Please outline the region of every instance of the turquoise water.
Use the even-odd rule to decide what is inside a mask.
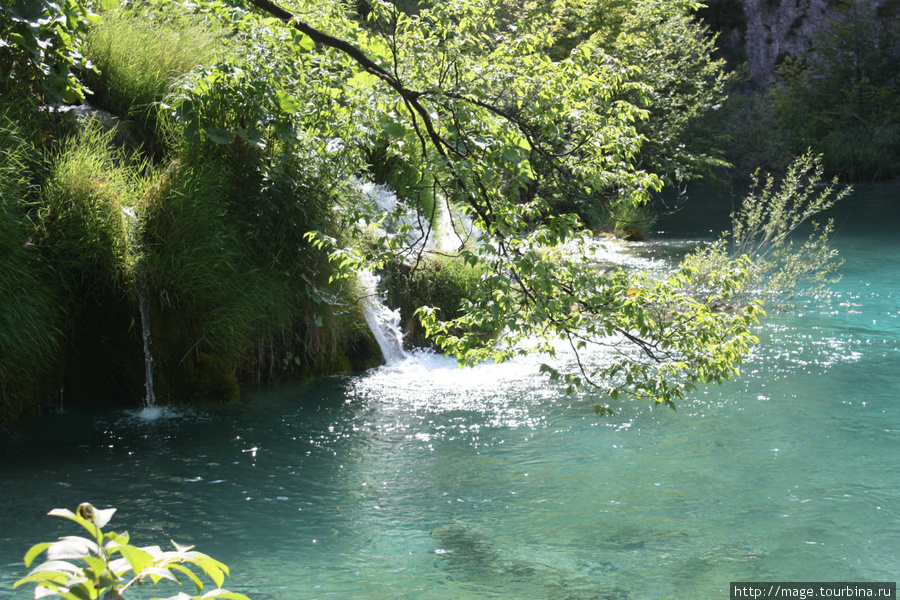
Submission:
[[[247,390],[241,405],[161,412],[150,419],[128,412],[90,414],[61,411],[18,423],[0,447],[0,599],[32,598],[30,590],[11,591],[12,582],[27,573],[20,559],[30,544],[77,532],[63,521],[42,516],[53,507],[73,508],[82,501],[119,508],[112,528],[129,530],[137,544],[189,543],[229,564],[233,575],[225,586],[259,599],[672,599],[727,598],[730,581],[896,581],[900,572],[900,405],[900,188],[884,186],[858,191],[840,211],[836,242],[846,262],[832,303],[791,314],[773,314],[759,332],[763,342],[738,380],[701,391],[674,411],[625,402],[613,418],[596,418],[588,405],[569,400],[536,373],[538,360],[460,371],[442,357],[421,354],[398,367],[268,391]],[[621,257],[640,265],[662,267],[689,244],[709,236],[710,224],[700,209],[661,222],[658,236]]]

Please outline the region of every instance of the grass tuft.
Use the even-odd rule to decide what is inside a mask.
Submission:
[[[59,278],[66,288],[76,295],[102,295],[109,292],[125,290],[134,279],[135,255],[133,245],[129,238],[129,211],[135,209],[146,182],[139,174],[139,165],[123,152],[113,147],[114,130],[107,130],[94,120],[86,120],[83,129],[73,135],[51,162],[49,176],[43,187],[38,213],[41,232],[40,244],[53,263]]]
[[[213,62],[221,48],[223,32],[200,18],[185,12],[173,4],[163,11],[126,5],[121,8],[104,12],[102,21],[91,29],[87,37],[87,56],[98,68],[99,73],[89,80],[89,86],[94,92],[92,102],[122,118],[128,119],[137,124],[146,138],[149,133],[156,135],[158,125],[157,104],[179,79],[196,67]]]
[[[49,271],[36,244],[36,232],[28,210],[28,202],[34,193],[32,162],[36,152],[17,123],[21,121],[7,108],[0,111],[0,257],[0,339],[0,424],[34,407],[47,387],[48,374],[58,364],[62,336],[60,327],[64,312],[59,291],[47,277]]]

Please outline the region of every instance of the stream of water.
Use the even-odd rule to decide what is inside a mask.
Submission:
[[[21,559],[30,544],[76,533],[68,522],[44,516],[53,507],[73,508],[83,501],[120,509],[110,524],[140,544],[189,543],[229,564],[232,574],[225,586],[258,600],[469,599],[615,600],[727,598],[731,581],[897,581],[900,568],[900,189],[895,185],[857,191],[839,212],[836,243],[846,261],[831,305],[791,314],[772,314],[760,331],[762,343],[737,380],[698,392],[674,411],[625,402],[615,417],[596,417],[586,404],[572,401],[537,373],[538,358],[462,371],[440,356],[416,352],[394,366],[272,390],[246,390],[240,404],[163,411],[153,420],[131,411],[91,413],[62,410],[17,422],[0,444],[0,600],[32,598],[32,590],[11,590],[12,583],[27,573]],[[722,214],[697,209],[662,220],[654,240],[614,251],[620,260],[662,269],[695,242],[712,237]]]

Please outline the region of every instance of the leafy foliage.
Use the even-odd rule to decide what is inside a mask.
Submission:
[[[806,153],[791,164],[780,186],[769,175],[761,185],[758,174],[754,176],[751,192],[745,197],[739,210],[732,216],[733,224],[731,235],[694,253],[689,259],[692,266],[708,273],[727,256],[752,256],[752,264],[748,266],[749,282],[742,304],[752,297],[788,301],[799,291],[799,286],[824,285],[840,265],[836,251],[829,247],[829,240],[833,232],[833,222],[820,223],[811,220],[850,194],[850,188],[839,188],[836,179],[827,185],[823,183],[822,157]],[[803,225],[811,230],[806,240],[798,244],[794,239]],[[815,290],[807,288],[802,292],[815,295]]]
[[[564,340],[579,356],[575,372],[564,373],[545,365],[544,369],[554,379],[565,380],[570,392],[594,389],[603,395],[593,403],[598,412],[611,412],[606,399],[629,395],[671,405],[701,383],[719,383],[737,374],[739,364],[757,340],[752,329],[763,314],[763,299],[789,296],[806,280],[822,281],[833,269],[835,254],[827,246],[831,225],[818,229],[798,248],[790,239],[801,225],[845,195],[831,187],[817,191],[821,177],[821,162],[809,156],[800,157],[777,189],[770,177],[759,195],[751,195],[735,217],[733,244],[729,249],[727,237],[688,256],[677,271],[656,280],[640,273],[603,267],[592,257],[593,247],[587,238],[573,238],[574,247],[568,255],[550,257],[542,250],[548,238],[539,235],[518,242],[516,261],[507,261],[494,249],[482,250],[497,266],[482,280],[491,295],[470,300],[462,317],[443,321],[432,308],[420,309],[421,320],[440,346],[469,364],[488,359],[505,360],[515,355],[536,351],[555,355],[554,340]],[[489,342],[469,332],[489,322],[504,330],[499,340]],[[583,363],[581,357],[588,348],[607,349],[601,365]],[[473,262],[484,258],[466,255]]]
[[[760,301],[738,302],[752,292],[754,256],[722,257],[714,270],[701,270],[688,265],[662,280],[598,266],[582,233],[587,207],[610,203],[638,206],[663,185],[659,174],[643,167],[645,139],[640,126],[650,114],[644,105],[678,107],[690,116],[690,106],[712,102],[714,95],[698,96],[708,75],[719,81],[714,62],[690,74],[693,92],[662,71],[645,80],[629,55],[610,43],[612,31],[623,46],[659,48],[663,56],[675,35],[662,25],[694,5],[639,2],[632,5],[642,16],[632,22],[622,11],[616,28],[587,31],[559,61],[548,58],[556,40],[540,11],[516,20],[492,2],[439,3],[407,15],[386,2],[371,2],[367,28],[351,28],[343,17],[317,4],[297,7],[315,26],[267,0],[249,1],[289,27],[290,36],[269,20],[246,16],[240,22],[249,40],[261,35],[284,48],[268,50],[266,65],[252,71],[220,65],[173,105],[189,136],[224,144],[240,139],[254,143],[265,127],[296,151],[322,136],[322,117],[304,110],[306,97],[328,98],[330,133],[342,140],[337,154],[356,165],[352,149],[372,132],[377,140],[389,140],[388,154],[420,158],[405,163],[427,172],[441,201],[462,204],[482,234],[478,244],[460,250],[462,261],[481,270],[482,295],[467,300],[462,315],[442,321],[430,307],[419,311],[422,321],[439,346],[465,363],[505,359],[524,352],[554,353],[553,340],[564,339],[579,353],[591,345],[610,346],[618,359],[602,365],[579,364],[575,373],[550,373],[578,388],[591,385],[613,399],[624,392],[670,405],[698,383],[719,382],[733,375],[755,339],[750,330],[761,313]],[[319,248],[331,248],[338,274],[391,259],[402,236],[373,244],[374,251],[358,252],[328,234],[309,234]],[[204,121],[206,115],[229,114],[197,107],[225,106],[236,97],[247,107],[247,119]],[[689,117],[669,137],[676,147]],[[291,64],[320,65],[311,75]],[[503,331],[496,341],[479,334],[486,330]],[[684,153],[675,162],[688,166],[694,160]],[[648,28],[660,34],[656,41],[644,35]],[[573,252],[552,251],[568,244]],[[255,72],[282,75],[259,78]],[[672,146],[660,154],[675,156]]]
[[[20,93],[26,90],[38,101],[53,103],[73,103],[84,99],[86,90],[79,78],[79,72],[92,69],[91,63],[83,56],[81,37],[95,17],[88,9],[87,3],[82,0],[14,0],[0,4],[0,83],[0,93],[5,96],[12,91]]]
[[[565,339],[582,359],[587,346],[610,347],[614,360],[595,365],[579,362],[571,372],[547,371],[578,389],[593,386],[605,395],[595,406],[606,411],[606,398],[629,394],[671,404],[697,384],[730,378],[754,341],[750,328],[762,312],[754,286],[756,256],[711,255],[701,270],[699,258],[661,279],[599,265],[583,232],[602,213],[633,214],[668,181],[687,179],[720,162],[695,126],[696,116],[717,106],[724,78],[703,30],[689,19],[696,2],[651,0],[577,0],[549,3],[469,1],[425,3],[405,12],[383,0],[369,2],[362,25],[348,14],[344,2],[294,1],[290,12],[268,0],[178,2],[154,0],[150,12],[104,14],[104,22],[165,34],[180,13],[222,43],[214,57],[163,68],[159,79],[136,86],[149,92],[129,105],[131,91],[117,92],[112,62],[98,81],[108,98],[124,97],[120,111],[157,118],[165,133],[155,188],[141,195],[149,286],[161,311],[178,310],[185,315],[179,356],[238,362],[252,352],[256,374],[295,364],[294,355],[315,356],[339,335],[333,318],[345,310],[355,290],[356,270],[405,262],[415,270],[422,250],[409,243],[408,226],[376,227],[387,219],[351,188],[366,173],[402,184],[400,192],[420,210],[419,220],[434,224],[438,214],[466,214],[477,237],[451,257],[465,296],[461,312],[424,307],[418,314],[437,344],[466,363],[530,352],[554,353],[554,342]],[[65,269],[112,289],[130,277],[120,201],[138,187],[88,160],[81,171],[54,177],[46,189],[47,242],[73,248],[59,255],[63,261],[74,255],[87,269]],[[801,272],[780,263],[784,278],[770,277],[786,290]],[[90,34],[103,50],[103,23]],[[74,151],[57,164],[78,164]],[[133,15],[154,17],[139,25]],[[794,225],[775,231],[787,237]],[[477,276],[477,294],[467,293]]]
[[[35,598],[56,597],[74,600],[122,599],[133,586],[148,583],[155,585],[164,580],[180,584],[187,579],[195,586],[197,594],[193,596],[180,592],[165,600],[249,600],[245,595],[222,589],[224,578],[229,572],[227,566],[209,556],[173,542],[174,551],[164,551],[157,546],[139,547],[131,545],[129,535],[103,530],[117,509],[97,509],[87,503],[82,503],[74,513],[67,509],[54,509],[48,514],[75,522],[87,531],[90,537],[66,536],[57,541],[35,544],[25,555],[25,563],[28,568],[39,555],[46,553],[46,561],[36,567],[25,577],[15,583],[14,587],[29,584],[36,585]],[[203,593],[204,583],[192,567],[198,569],[215,583],[216,588]]]

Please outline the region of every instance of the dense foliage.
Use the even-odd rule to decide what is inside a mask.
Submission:
[[[598,410],[606,410],[606,398],[626,393],[670,404],[697,383],[730,378],[754,341],[751,330],[762,308],[751,292],[758,277],[755,252],[783,243],[794,227],[781,228],[748,256],[721,251],[660,280],[595,264],[585,232],[609,215],[635,214],[665,183],[689,179],[720,163],[712,139],[695,128],[700,115],[718,107],[725,79],[705,31],[690,18],[698,3],[666,0],[575,0],[555,3],[443,2],[404,7],[378,0],[350,12],[344,3],[295,0],[284,8],[266,0],[106,2],[99,18],[67,0],[74,22],[33,22],[39,33],[50,26],[69,52],[83,51],[100,72],[81,69],[93,102],[113,114],[97,125],[60,133],[64,148],[46,154],[33,204],[15,204],[34,216],[39,255],[58,264],[56,280],[98,312],[134,317],[135,297],[149,295],[156,335],[157,373],[189,397],[235,395],[237,378],[258,381],[306,373],[303,365],[319,364],[318,372],[364,365],[352,357],[368,342],[360,326],[358,270],[401,266],[414,274],[425,263],[408,219],[389,217],[400,226],[384,228],[385,216],[357,190],[361,178],[392,182],[426,227],[440,221],[439,215],[466,215],[473,236],[439,261],[459,289],[448,295],[429,290],[419,316],[434,342],[466,363],[535,351],[552,354],[559,339],[568,342],[580,357],[589,345],[616,347],[612,361],[551,375],[602,393],[591,397]],[[815,273],[828,256],[820,252],[800,258],[806,267],[786,271],[785,287]],[[59,53],[18,60],[47,70],[59,67]],[[77,307],[68,311],[70,339],[79,337]],[[784,188],[814,184],[797,171]],[[3,48],[27,51],[27,39],[15,37]],[[21,23],[16,9],[3,9],[4,23]],[[144,40],[145,54],[128,52],[134,40]],[[138,348],[134,333],[121,344]],[[453,295],[455,305],[435,306]]]
[[[0,92],[5,97],[24,94],[48,102],[77,102],[84,99],[86,90],[78,75],[93,68],[82,52],[82,36],[94,18],[83,0],[5,0],[0,10]]]

